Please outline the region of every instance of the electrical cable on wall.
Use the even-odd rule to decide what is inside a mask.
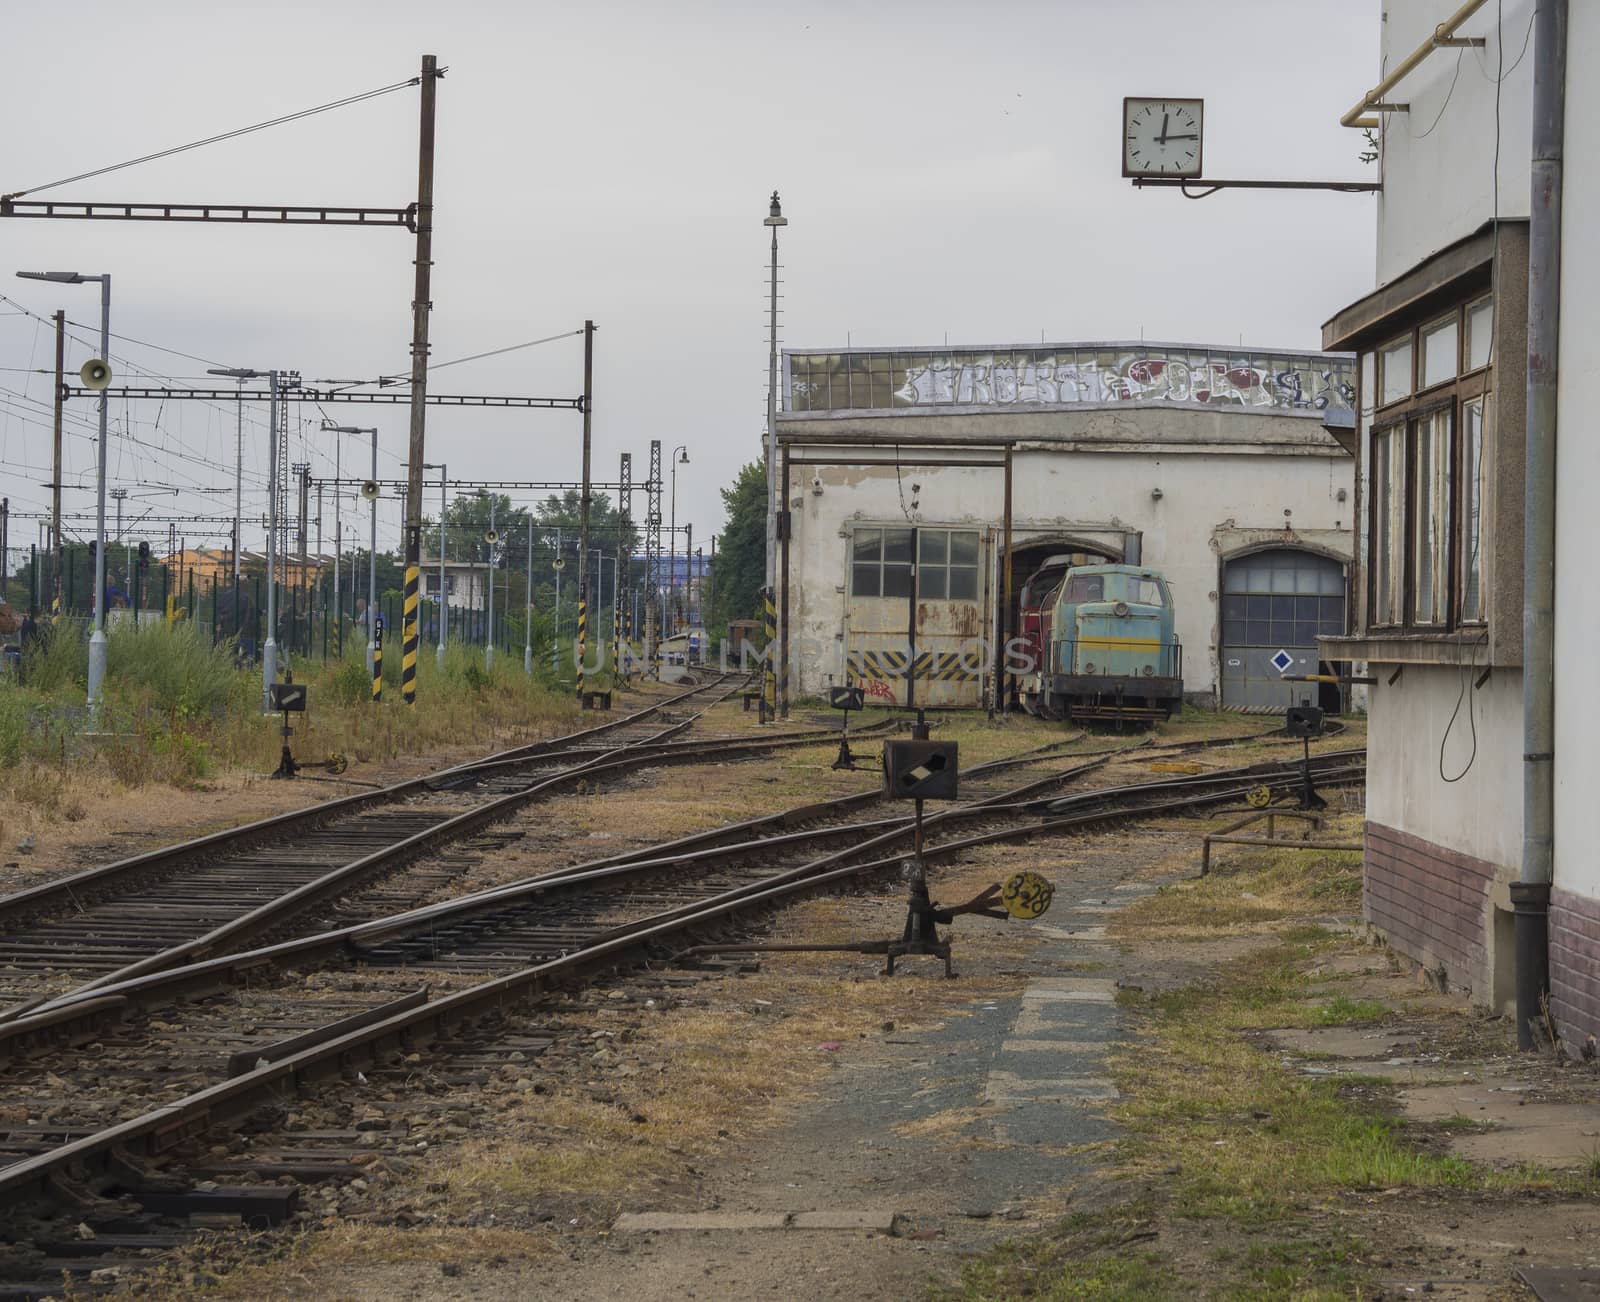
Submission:
[[[1465,778],[1474,766],[1478,751],[1475,715],[1475,698],[1467,693],[1468,684],[1476,673],[1477,650],[1488,645],[1487,627],[1474,644],[1466,665],[1461,667],[1458,699],[1441,738],[1438,764],[1440,778],[1447,783],[1455,783]],[[1503,0],[1497,0],[1496,33],[1498,66],[1495,81],[1494,146],[1492,159],[1491,296],[1493,319],[1497,325],[1500,305],[1500,265],[1498,249],[1500,219],[1498,186],[1501,142],[1501,89],[1507,73],[1504,67],[1503,22]],[[1471,749],[1464,767],[1453,777],[1445,773],[1445,750],[1465,699],[1471,740]],[[1481,523],[1469,558],[1469,571],[1476,571],[1481,537]],[[1492,367],[1496,361],[1493,327],[1491,327],[1489,363]],[[1474,474],[1481,476],[1482,453],[1481,448]],[[1479,603],[1483,601],[1481,577],[1479,583]],[[1487,397],[1498,400],[1496,391],[1492,390]]]

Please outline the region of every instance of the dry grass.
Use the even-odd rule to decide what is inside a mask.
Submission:
[[[220,1255],[226,1261],[227,1275],[213,1276],[207,1268],[210,1257],[205,1240],[184,1250],[171,1265],[139,1278],[155,1287],[154,1296],[198,1296],[266,1302],[326,1298],[330,1273],[342,1280],[341,1294],[369,1270],[381,1275],[395,1267],[435,1267],[465,1260],[518,1262],[546,1256],[553,1249],[548,1237],[508,1228],[418,1227],[407,1229],[336,1221],[294,1238],[287,1246],[274,1235],[259,1238],[261,1260],[237,1262],[238,1244],[231,1241]]]
[[[1122,909],[1110,923],[1110,933],[1124,939],[1209,937],[1270,934],[1303,917],[1355,913],[1359,908],[1361,885],[1361,853],[1220,845],[1213,850],[1213,869],[1206,877],[1172,883]],[[1358,813],[1338,813],[1329,817],[1314,837],[1320,840],[1359,839],[1362,823]],[[1188,824],[1197,843],[1205,825]],[[1265,834],[1260,825],[1245,830],[1250,834]],[[1191,853],[1198,870],[1198,845]]]

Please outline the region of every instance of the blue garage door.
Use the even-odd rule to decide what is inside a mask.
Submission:
[[[1284,684],[1282,675],[1316,673],[1319,662],[1316,637],[1345,632],[1345,582],[1343,566],[1337,561],[1311,553],[1287,548],[1260,552],[1228,562],[1224,567],[1221,660],[1222,703],[1225,707],[1280,710],[1308,695],[1315,701],[1318,694],[1313,684]],[[1272,661],[1282,650],[1292,661],[1283,671]]]

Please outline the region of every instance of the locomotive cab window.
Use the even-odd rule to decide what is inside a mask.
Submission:
[[[1156,580],[1129,575],[1125,580],[1124,600],[1131,604],[1166,606],[1166,595],[1162,584]]]
[[[1075,575],[1068,578],[1064,598],[1067,603],[1078,603],[1100,601],[1104,599],[1104,575]]]

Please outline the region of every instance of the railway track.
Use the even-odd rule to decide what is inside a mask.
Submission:
[[[712,706],[735,691],[724,677],[575,735],[505,751],[483,760],[106,865],[0,899],[0,1028],[65,990],[126,979],[264,940],[315,914],[347,921],[390,913],[437,893],[481,855],[505,842],[492,826],[546,793],[647,766],[742,756],[831,741],[828,729],[679,740]]]
[[[217,1201],[215,1190],[194,1190],[197,1179],[232,1181],[231,1206],[268,1223],[289,1213],[293,1188],[260,1180],[355,1177],[350,1133],[295,1134],[271,1127],[221,1160],[195,1144],[205,1133],[273,1107],[333,1075],[369,1082],[436,1073],[446,1083],[540,1051],[534,1040],[494,1029],[512,1003],[644,956],[668,956],[810,892],[833,889],[898,866],[911,838],[908,818],[844,819],[875,793],[865,792],[741,824],[329,933],[76,992],[35,1014],[25,1035],[96,1036],[92,1086],[62,1099],[57,1072],[74,1072],[63,1049],[10,1071],[6,1091],[31,1119],[1,1135],[0,1205],[59,1204],[77,1192],[85,1201],[70,1214],[98,1216],[101,1223],[171,1231],[161,1215]],[[1259,784],[1285,793],[1299,781],[1296,765],[1267,765],[1051,795],[1127,749],[1100,756],[1018,756],[968,773],[994,789],[927,819],[926,859],[935,863],[995,842],[1062,834],[1109,822],[1174,813],[1231,802]],[[1357,752],[1317,756],[1318,784],[1361,781],[1365,769]],[[1060,761],[1073,765],[1003,787],[995,780],[1010,769]],[[130,1019],[107,1030],[103,1019],[114,1013]],[[146,1109],[125,1117],[131,1099]]]

